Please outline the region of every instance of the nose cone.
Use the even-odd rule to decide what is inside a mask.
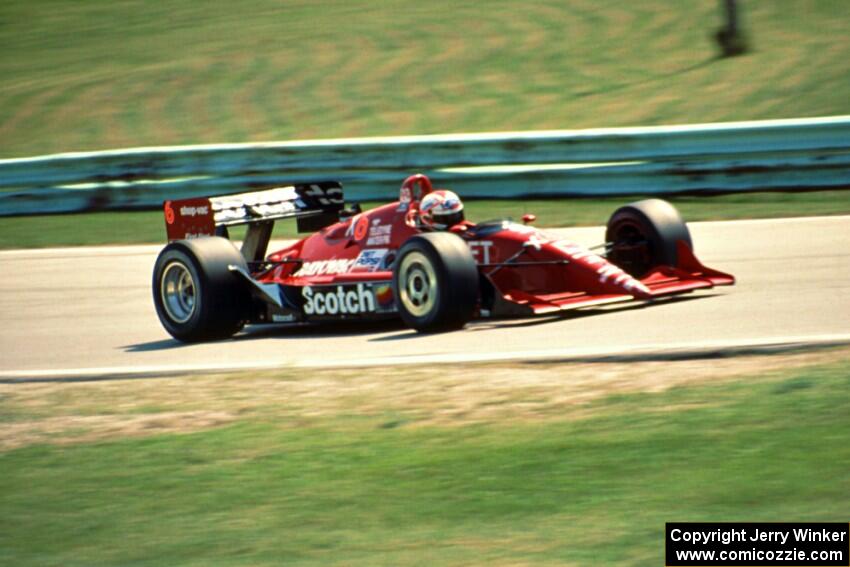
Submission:
[[[587,281],[587,291],[605,294],[628,294],[638,299],[647,299],[652,296],[651,291],[644,284],[604,258],[574,243],[561,241],[551,244],[560,255],[566,256],[574,270],[573,275],[581,274],[583,281]]]
[[[616,293],[627,293],[639,299],[647,299],[652,296],[650,290],[642,283],[615,265],[600,257],[601,262],[593,266],[599,276],[599,282],[607,287]]]

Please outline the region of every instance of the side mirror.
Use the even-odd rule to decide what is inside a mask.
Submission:
[[[536,221],[536,215],[528,213],[529,214],[524,214],[522,217],[523,224],[527,225],[532,223]]]

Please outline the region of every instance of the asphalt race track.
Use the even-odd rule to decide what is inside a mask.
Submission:
[[[850,343],[850,216],[791,219],[700,223],[690,224],[697,255],[705,264],[737,275],[738,285],[690,294],[681,299],[644,306],[632,304],[548,318],[474,322],[461,331],[437,335],[419,335],[398,323],[344,327],[251,329],[230,340],[210,344],[184,345],[171,339],[159,324],[152,303],[150,285],[152,266],[160,246],[111,247],[0,251],[0,379],[55,379],[168,374],[175,372],[287,366],[339,366],[472,360],[597,357],[756,347],[794,343]],[[548,230],[590,246],[602,241],[603,228]]]

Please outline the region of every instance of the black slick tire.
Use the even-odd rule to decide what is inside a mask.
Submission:
[[[195,342],[215,340],[230,337],[243,327],[250,306],[250,294],[243,282],[228,269],[232,264],[247,270],[247,262],[231,241],[220,237],[203,237],[194,239],[171,242],[160,252],[154,267],[152,282],[153,298],[157,314],[163,326],[174,338],[184,342]]]
[[[693,248],[689,231],[676,208],[668,202],[660,199],[648,199],[631,203],[621,207],[614,212],[608,222],[606,232],[606,241],[609,247],[607,259],[633,276],[640,278],[653,268],[660,265],[676,266],[678,259],[677,247],[679,241],[684,241],[689,248]]]
[[[440,332],[462,328],[474,315],[479,295],[479,277],[477,265],[466,243],[456,234],[435,232],[413,236],[402,245],[394,262],[393,277],[393,292],[401,318],[408,326],[421,332]]]

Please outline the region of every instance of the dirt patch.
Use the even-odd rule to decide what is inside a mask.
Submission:
[[[314,370],[290,370],[255,373],[82,383],[0,384],[0,410],[4,423],[0,431],[0,448],[8,449],[40,442],[84,442],[122,437],[193,431],[219,426],[244,418],[264,418],[285,426],[298,426],[313,419],[338,415],[379,416],[387,427],[433,425],[452,426],[491,422],[586,418],[599,410],[592,402],[614,394],[661,392],[679,386],[735,380],[768,380],[781,378],[789,369],[850,359],[850,348],[805,353],[762,355],[697,360],[578,363],[530,363],[451,365]]]
[[[0,440],[0,448],[5,450],[41,442],[69,443],[92,442],[117,438],[146,436],[165,433],[181,432],[211,428],[229,423],[235,418],[229,412],[177,412],[169,411],[159,413],[136,415],[123,414],[86,416],[80,415],[69,415],[20,421],[4,424]]]

